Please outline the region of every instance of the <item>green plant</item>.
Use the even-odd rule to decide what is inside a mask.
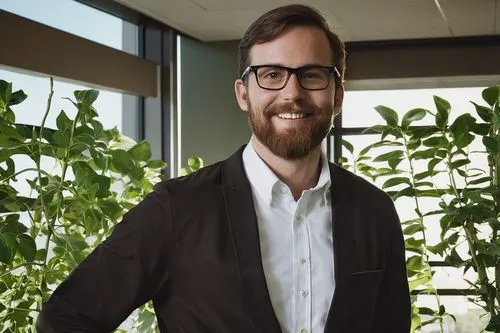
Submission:
[[[28,98],[23,91],[12,91],[12,84],[0,80],[0,318],[2,332],[33,332],[35,317],[55,287],[101,242],[109,235],[112,228],[121,218],[125,212],[137,204],[163,176],[160,171],[167,166],[163,161],[151,159],[150,145],[145,141],[136,143],[120,134],[117,129],[106,130],[97,119],[97,113],[93,105],[98,96],[98,90],[83,90],[74,92],[74,100],[68,99],[76,109],[76,116],[72,119],[62,110],[57,117],[57,129],[46,128],[46,120],[51,108],[53,93],[53,83],[51,78],[48,100],[42,123],[38,127],[16,123],[13,107]],[[152,307],[149,303],[140,308],[136,326],[142,332],[157,331]],[[18,193],[20,183],[29,184],[29,194]],[[23,163],[29,165],[22,168]]]
[[[472,102],[481,123],[469,113],[463,114],[450,121],[451,107],[450,102],[434,95],[435,112],[423,109],[411,109],[399,121],[397,112],[385,106],[377,106],[376,111],[385,119],[385,124],[371,127],[367,132],[380,134],[380,140],[366,147],[354,156],[354,147],[348,142],[343,142],[346,149],[352,153],[350,158],[341,158],[339,162],[348,168],[374,181],[379,181],[395,201],[406,197],[413,201],[415,213],[414,218],[402,222],[404,229],[406,248],[411,255],[407,261],[410,289],[416,294],[435,294],[439,306],[435,309],[417,307],[413,296],[412,333],[425,325],[436,322],[440,323],[441,333],[443,319],[446,315],[444,307],[440,305],[432,279],[433,274],[429,264],[430,253],[445,257],[446,262],[455,267],[463,267],[465,273],[472,268],[477,274],[476,281],[468,281],[475,296],[468,299],[483,308],[490,316],[490,321],[485,330],[500,332],[500,240],[498,236],[500,205],[500,86],[492,86],[481,92],[486,106]],[[438,216],[441,231],[439,243],[431,244],[427,238],[427,228],[424,221]],[[411,127],[412,122],[433,116],[434,126]],[[421,201],[433,198],[434,208],[422,211]],[[469,256],[463,260],[458,254],[461,246]],[[482,166],[472,164],[471,157],[484,162]],[[380,153],[380,149],[388,149],[392,151]]]

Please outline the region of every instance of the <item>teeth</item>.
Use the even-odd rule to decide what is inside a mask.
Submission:
[[[284,114],[279,114],[278,117],[282,119],[296,119],[305,118],[306,116],[305,114],[295,113],[282,113]]]

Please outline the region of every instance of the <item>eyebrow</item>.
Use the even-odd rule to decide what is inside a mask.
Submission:
[[[266,64],[252,65],[250,66],[267,66],[282,67],[295,69],[298,68],[308,67],[315,66],[330,67],[334,67],[334,65],[326,65],[318,63],[310,63],[296,67],[292,67],[284,65],[285,64],[275,63],[268,63],[270,64]]]

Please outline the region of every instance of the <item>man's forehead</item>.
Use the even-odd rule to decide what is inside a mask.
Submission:
[[[296,67],[313,64],[332,65],[332,55],[330,45],[325,33],[321,29],[313,27],[294,27],[284,31],[278,36],[272,40],[262,43],[254,44],[249,51],[249,60],[252,65],[262,64],[262,63]]]

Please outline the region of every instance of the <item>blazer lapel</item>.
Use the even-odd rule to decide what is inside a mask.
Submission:
[[[248,302],[248,306],[260,332],[265,333],[280,333],[281,329],[272,306],[263,269],[261,256],[259,235],[251,188],[243,167],[242,153],[243,146],[239,151],[223,163],[222,174],[223,189],[226,211],[236,257],[243,286]]]
[[[345,192],[348,188],[345,182],[344,170],[337,170],[341,168],[330,163],[331,185],[331,192],[333,245],[334,265],[336,285],[324,332],[350,332],[350,328],[345,326],[346,320],[349,315],[346,310],[350,308],[349,303],[359,301],[351,298],[347,289],[353,263],[352,246],[352,219],[356,214],[353,210],[355,209],[352,200],[346,199]]]

